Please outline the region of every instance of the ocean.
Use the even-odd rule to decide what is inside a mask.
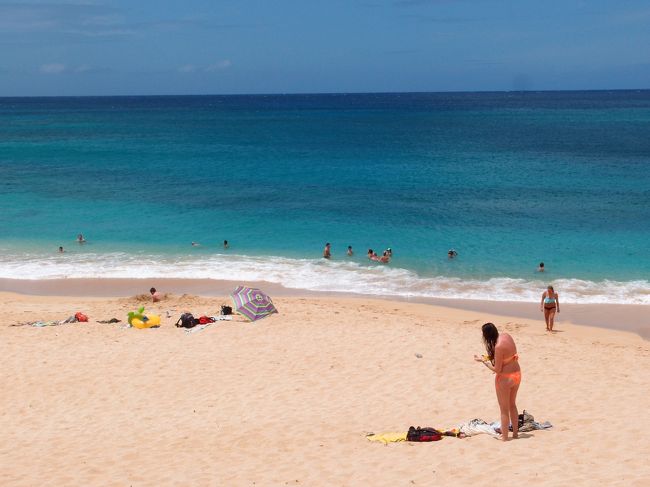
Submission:
[[[392,296],[537,301],[548,284],[553,284],[565,303],[650,303],[650,91],[449,93],[38,98],[0,98],[0,278],[18,279],[166,277],[275,282],[290,288]],[[386,266],[367,260],[369,247],[379,252],[392,247],[394,260]],[[332,260],[321,259],[324,243],[332,243]],[[85,245],[74,242],[80,232],[88,239]],[[455,259],[446,258],[449,247],[459,252]],[[535,271],[542,260],[547,270],[543,274]],[[344,253],[350,244],[356,253],[350,258]]]

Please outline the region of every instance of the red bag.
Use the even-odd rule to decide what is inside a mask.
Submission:
[[[204,315],[204,316],[199,317],[199,324],[204,324],[211,323],[215,322],[215,319]]]
[[[74,315],[75,317],[75,319],[79,322],[88,322],[88,317],[84,314],[80,312],[78,312]]]

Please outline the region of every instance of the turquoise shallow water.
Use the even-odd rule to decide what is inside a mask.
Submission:
[[[264,279],[299,288],[426,296],[533,300],[550,281],[576,302],[650,302],[650,91],[583,92],[163,97],[54,98],[0,99],[0,278],[105,277],[201,277],[242,280]],[[372,265],[364,256],[368,247],[380,251],[389,246],[395,250],[391,266]],[[325,241],[333,243],[334,261],[318,259]],[[543,276],[534,272],[537,262],[544,261],[548,270]],[[90,242],[82,247],[73,241],[81,231]],[[450,262],[445,253],[452,246],[460,255]],[[343,252],[351,244],[358,254],[350,260]],[[226,238],[232,245],[226,253],[219,244]],[[63,256],[55,252],[60,244],[68,250]]]

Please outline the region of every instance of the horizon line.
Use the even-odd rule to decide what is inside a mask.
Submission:
[[[136,94],[96,95],[9,95],[11,96],[0,95],[0,99],[33,98],[108,98],[159,97],[237,97],[260,96],[314,96],[359,95],[390,95],[413,94],[470,94],[493,93],[559,93],[582,92],[637,92],[650,91],[650,88],[615,88],[611,89],[603,88],[601,89],[580,89],[546,90],[542,89],[538,90],[466,90],[456,91],[452,90],[434,91],[373,91],[327,92],[289,92],[245,93],[223,93],[179,94],[168,93],[166,94]]]

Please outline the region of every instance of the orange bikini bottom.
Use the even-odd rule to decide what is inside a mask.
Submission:
[[[500,373],[496,375],[495,380],[495,384],[500,378],[509,379],[510,379],[512,385],[519,385],[521,382],[521,371],[515,371],[517,372],[507,373]]]

